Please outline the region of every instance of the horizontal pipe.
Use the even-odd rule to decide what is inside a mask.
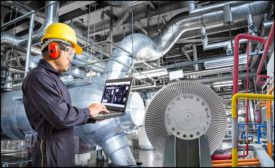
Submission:
[[[18,21],[23,19],[36,12],[33,10],[32,11],[25,14],[12,20],[7,23],[3,24],[1,27],[1,29],[12,24],[17,22]]]
[[[233,161],[231,160],[227,160],[229,159],[225,160],[212,160],[212,164],[225,163],[230,163]],[[259,161],[258,158],[250,158],[248,159],[243,159],[237,160],[240,162],[248,162]]]
[[[223,7],[224,6],[228,4],[232,7],[233,6],[243,4],[247,2],[245,1],[229,1],[222,3],[212,5],[208,5],[204,7],[196,8],[196,5],[194,1],[189,1],[188,4],[189,14],[193,15],[195,14],[197,15],[206,13],[211,11],[218,10],[222,9]]]
[[[253,162],[244,162],[238,163],[237,167],[238,166],[256,166],[260,165],[260,162],[259,161],[255,161]],[[217,164],[212,164],[212,167],[231,167],[232,166],[233,168],[233,164],[231,163],[221,163]]]
[[[232,166],[235,167],[239,165],[238,163],[237,142],[238,144],[237,140],[238,136],[237,134],[238,130],[238,127],[234,126],[236,125],[238,121],[237,120],[237,105],[238,99],[255,99],[274,100],[274,96],[273,95],[261,94],[243,93],[237,93],[233,95],[231,104],[232,114],[232,136],[233,134],[232,141]]]

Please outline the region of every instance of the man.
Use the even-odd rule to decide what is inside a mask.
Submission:
[[[68,90],[64,84],[60,79],[60,73],[68,70],[74,54],[79,54],[82,52],[82,48],[77,44],[77,40],[75,32],[72,28],[65,24],[61,23],[54,23],[49,26],[41,40],[43,44],[41,48],[43,57],[40,61],[37,67],[30,71],[30,72],[26,77],[22,85],[24,106],[30,123],[32,127],[38,134],[38,139],[34,146],[32,153],[34,167],[52,166],[56,167],[63,166],[65,167],[74,166],[74,139],[73,126],[82,125],[88,122],[94,122],[93,117],[94,116],[99,113],[110,113],[103,104],[94,103],[83,109],[77,108],[71,105],[71,99]]]

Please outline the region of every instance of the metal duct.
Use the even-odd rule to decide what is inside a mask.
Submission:
[[[106,154],[111,159],[113,164],[118,165],[135,165],[136,163],[134,158],[129,147],[127,140],[123,133],[122,128],[130,125],[133,126],[133,125],[137,126],[142,123],[139,121],[144,119],[145,114],[144,105],[142,109],[143,102],[139,94],[135,93],[131,93],[129,101],[129,105],[126,109],[126,114],[120,121],[120,118],[113,118],[92,124],[87,124],[82,126],[78,126],[74,127],[75,131],[75,134],[88,143],[93,144],[97,144],[101,146]],[[24,108],[22,98],[22,91],[21,90],[1,94],[1,112],[2,110],[1,119],[1,129],[3,133],[10,137],[14,139],[25,139],[25,133],[34,132],[31,127],[28,121]],[[72,98],[72,104],[78,107],[86,107],[93,102],[100,102],[103,89],[104,85],[104,81],[100,80],[102,78],[92,78],[92,85],[79,86],[69,89],[70,94]],[[125,121],[125,117],[129,119]]]
[[[222,48],[231,49],[232,51],[231,44],[231,40],[226,41],[222,42],[212,43],[213,44],[208,44],[208,38],[205,27],[203,25],[201,28],[202,43],[203,45],[203,50],[209,50],[213,49]],[[247,42],[247,39],[241,39],[239,43],[243,43]],[[232,41],[232,42],[234,46],[234,41]],[[229,53],[228,55],[231,54],[233,53]]]
[[[112,6],[117,7],[130,7],[146,2],[144,1],[106,1],[104,2]]]
[[[231,7],[234,6],[242,4],[247,3],[247,1],[229,1],[222,3],[218,3],[218,4],[203,6],[205,7],[196,8],[196,1],[188,1],[188,6],[189,14],[193,15],[197,15],[206,13],[211,11],[216,10],[222,9],[225,5],[230,5]]]
[[[223,25],[223,11],[218,11],[216,12],[208,13],[203,15],[190,18],[186,18],[183,13],[172,18],[159,36],[153,40],[142,34],[133,34],[127,37],[120,42],[119,47],[121,47],[132,54],[137,60],[154,60],[159,58],[169,51],[170,49],[182,34],[187,31],[200,28],[202,17],[206,25],[217,24]],[[87,124],[83,126],[79,126],[75,127],[76,131],[85,142],[88,142],[101,144],[104,150],[110,156],[114,164],[119,165],[134,165],[136,164],[128,145],[126,145],[122,131],[115,119],[109,119],[93,124]],[[108,64],[103,78],[93,78],[91,85],[81,86],[69,89],[72,99],[72,104],[78,107],[87,107],[91,102],[100,101],[103,90],[104,83],[106,79],[126,77],[125,76],[129,69],[120,63],[131,67],[134,62],[132,58],[128,56],[129,54],[118,48],[116,48],[113,53]],[[2,111],[1,120],[1,129],[8,135],[7,133],[16,134],[21,130],[21,138],[25,138],[23,134],[25,130],[29,130],[29,123],[26,117],[23,106],[19,107],[19,103],[15,104],[18,100],[18,98],[22,98],[22,93],[18,92],[2,93],[1,106]],[[269,2],[253,2],[253,3],[231,8],[233,18],[235,22],[242,19],[244,15],[248,14],[250,11],[252,15],[262,14],[267,11]],[[121,147],[114,150],[106,149],[114,147]],[[16,115],[22,116],[19,120]],[[111,155],[113,154],[108,151],[115,153],[113,158]],[[4,119],[8,122],[3,122]],[[24,126],[26,129],[23,130]],[[10,95],[12,93],[15,95]]]
[[[211,69],[223,67],[233,66],[234,62],[233,64],[233,58],[234,60],[233,56],[228,56],[226,57],[218,58],[214,60],[209,61],[205,61],[204,63],[205,69]],[[245,54],[240,54],[239,57],[239,65],[244,64],[248,63],[247,62],[246,57],[248,56]]]
[[[185,14],[181,13],[175,16],[168,22],[167,26],[163,29],[161,34],[152,40],[152,39],[145,35],[137,33],[129,35],[125,38],[119,43],[119,47],[114,50],[110,60],[107,65],[105,71],[104,79],[114,79],[124,77],[127,73],[132,65],[135,61],[149,61],[156,60],[168,52],[170,49],[183,33],[192,30],[200,29],[203,20],[205,26],[218,25],[223,26],[223,11],[219,10],[211,13],[207,13],[201,16],[197,16],[186,18]],[[253,15],[258,15],[268,12],[269,2],[263,1],[261,2],[254,2],[247,4],[245,4],[231,8],[232,15],[235,23],[247,18],[246,16],[250,13]],[[136,60],[134,61],[132,57]]]
[[[46,6],[47,8],[45,10],[45,21],[43,25],[33,34],[32,39],[32,44],[35,44],[39,42],[43,35],[47,27],[51,24],[58,21],[58,16],[59,2],[57,1],[46,1]],[[1,45],[5,44],[12,45],[13,45],[17,47],[26,46],[27,44],[28,38],[28,34],[21,37],[18,37],[11,34],[7,32],[3,32],[5,33],[1,33]]]

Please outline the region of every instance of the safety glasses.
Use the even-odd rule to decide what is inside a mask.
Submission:
[[[74,59],[76,55],[75,53],[75,49],[70,47],[66,47],[65,52],[67,52],[71,59]]]

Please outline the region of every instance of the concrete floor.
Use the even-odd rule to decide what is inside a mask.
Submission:
[[[141,163],[141,165],[136,167],[162,167],[163,158],[163,154],[155,150],[147,150],[136,148],[131,148],[134,157],[137,163]],[[13,167],[31,167],[31,157],[30,159],[25,151],[13,153],[2,155],[2,149],[1,151],[1,167],[8,167],[6,166]],[[95,158],[97,158],[97,152],[95,151],[90,151],[92,152],[76,155],[76,167],[112,167],[111,163],[109,160],[105,160],[99,161]],[[252,158],[256,157],[256,152],[255,151],[251,152],[250,152],[248,157],[246,158]],[[220,148],[221,149],[226,149],[231,144],[223,143]],[[243,151],[238,153],[243,154]],[[229,153],[232,150],[228,150]]]
[[[155,150],[146,150],[134,148],[131,148],[132,152],[135,159],[138,164],[142,164],[139,166],[144,167],[162,167],[163,155]],[[108,167],[112,166],[108,160],[102,161],[100,161],[96,160],[96,152],[94,151],[92,152],[90,152],[90,158],[86,166],[89,167]],[[77,166],[81,167],[80,165]]]

